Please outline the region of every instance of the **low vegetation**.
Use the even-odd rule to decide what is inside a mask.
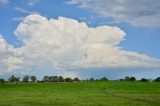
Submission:
[[[122,81],[124,82],[116,81],[92,81],[92,82],[64,83],[19,83],[15,84],[11,83],[3,84],[0,85],[0,106],[160,106],[160,84],[155,82],[140,82]]]
[[[160,77],[157,78],[152,81],[143,77],[141,80],[136,80],[136,78],[134,77],[128,77],[128,76],[123,79],[122,79],[115,81],[110,81],[108,78],[104,77],[97,79],[92,78],[84,80],[80,80],[79,78],[64,78],[61,76],[44,76],[42,80],[37,80],[36,76],[25,76],[22,78],[17,77],[13,75],[12,74],[7,81],[1,78],[0,81],[0,106],[160,106],[160,83],[156,83],[160,81]]]

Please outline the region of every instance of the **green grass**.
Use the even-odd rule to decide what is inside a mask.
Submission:
[[[0,85],[0,106],[160,106],[160,83],[156,83],[154,82],[150,83],[134,82],[88,82],[82,83],[46,83],[24,84],[8,84]]]

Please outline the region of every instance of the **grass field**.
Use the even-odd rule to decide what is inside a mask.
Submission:
[[[24,84],[8,84],[0,85],[0,106],[160,106],[160,83],[155,83],[131,82],[88,82],[82,83],[46,83]]]

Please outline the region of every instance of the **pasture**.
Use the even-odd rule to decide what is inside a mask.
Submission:
[[[68,83],[31,83],[9,84],[1,84],[0,87],[0,106],[160,106],[160,83],[152,82],[123,82],[110,81],[106,82],[90,82]]]

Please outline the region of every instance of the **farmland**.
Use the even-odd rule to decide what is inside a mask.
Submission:
[[[156,82],[128,82],[110,81],[102,82],[104,81],[100,82],[82,82],[72,83],[68,82],[62,83],[30,83],[8,84],[0,84],[0,106],[160,106],[160,83]]]

